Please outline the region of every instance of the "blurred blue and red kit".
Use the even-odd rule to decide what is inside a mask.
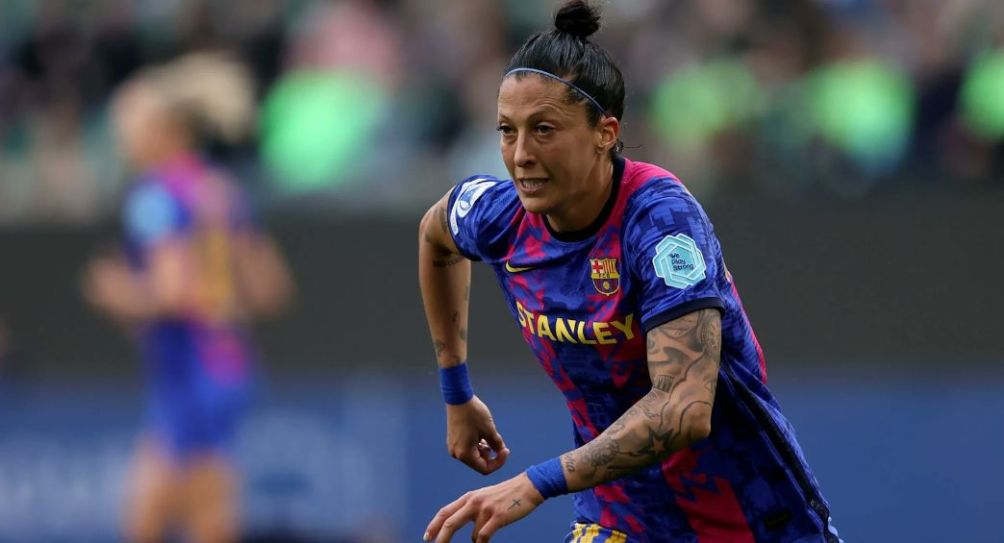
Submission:
[[[147,424],[153,435],[176,460],[184,460],[194,454],[210,451],[227,453],[231,446],[239,418],[247,403],[252,379],[252,351],[246,332],[241,324],[222,316],[236,294],[230,259],[232,238],[255,227],[247,200],[236,184],[221,176],[197,156],[184,155],[157,167],[140,177],[127,196],[124,213],[127,255],[132,266],[140,273],[148,269],[153,251],[162,243],[183,242],[200,260],[200,280],[190,288],[199,289],[203,302],[188,315],[158,318],[142,325],[139,331],[139,343],[146,371],[148,392]]]

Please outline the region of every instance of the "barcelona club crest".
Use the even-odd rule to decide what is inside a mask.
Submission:
[[[619,290],[620,282],[620,276],[617,270],[617,259],[613,258],[603,258],[599,259],[590,259],[590,266],[591,278],[596,289],[599,293],[609,296],[614,294]]]

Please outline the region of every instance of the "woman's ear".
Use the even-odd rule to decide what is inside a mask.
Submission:
[[[598,122],[597,131],[598,138],[597,147],[598,153],[606,153],[616,145],[619,140],[620,124],[617,118],[610,116],[605,116]]]

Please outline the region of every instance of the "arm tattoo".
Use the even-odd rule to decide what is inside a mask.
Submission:
[[[458,364],[463,361],[458,355],[449,353],[447,350],[447,346],[446,342],[436,339],[434,343],[435,352],[437,361],[441,363],[454,364]]]
[[[451,322],[458,327],[458,336],[462,341],[467,342],[467,328],[460,325],[460,312],[454,312],[451,319]]]
[[[568,472],[576,472],[575,468],[582,467],[578,472],[586,487],[594,486],[663,460],[671,454],[702,437],[711,414],[720,361],[721,337],[721,318],[717,309],[705,309],[684,316],[651,330],[647,338],[648,360],[652,389],[594,440],[563,456],[563,464]]]
[[[436,221],[444,234],[450,235],[447,216],[446,205],[441,203],[429,210],[423,220],[423,238],[426,243],[437,245],[437,249],[432,261],[433,266],[437,268],[447,268],[458,264],[464,261],[466,258],[447,249],[438,244],[429,229],[433,228],[425,225],[431,224],[432,215],[436,215]]]
[[[668,392],[672,389],[673,381],[673,377],[668,375],[657,375],[653,382],[653,387],[664,392]]]
[[[521,500],[515,499],[513,499],[511,504],[508,509],[508,510],[512,510],[513,508],[520,507],[521,505]]]
[[[620,452],[620,446],[618,442],[608,437],[600,437],[597,440],[597,445],[586,452],[585,457],[588,463],[595,468],[606,465],[615,459]]]
[[[439,223],[443,232],[449,234],[449,230],[447,214],[447,207],[445,204],[439,206],[438,209]]]
[[[432,262],[434,267],[441,268],[450,267],[460,263],[464,260],[464,257],[457,255],[450,255],[445,258],[441,259],[434,259]]]

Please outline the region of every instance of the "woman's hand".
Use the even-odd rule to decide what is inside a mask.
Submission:
[[[450,455],[482,474],[486,475],[495,471],[504,465],[510,453],[502,437],[497,431],[491,414],[487,406],[476,395],[466,403],[459,405],[447,405],[447,448]]]
[[[134,282],[133,273],[121,259],[104,256],[93,259],[89,262],[84,271],[82,281],[82,290],[84,298],[95,308],[117,318],[125,317],[123,309],[133,305],[128,297],[134,294]]]
[[[542,503],[544,499],[529,480],[524,472],[517,476],[501,483],[466,493],[458,499],[439,510],[428,526],[423,537],[424,541],[434,541],[438,543],[448,543],[457,530],[470,522],[475,522],[471,540],[477,543],[487,543],[499,529],[526,516]]]

